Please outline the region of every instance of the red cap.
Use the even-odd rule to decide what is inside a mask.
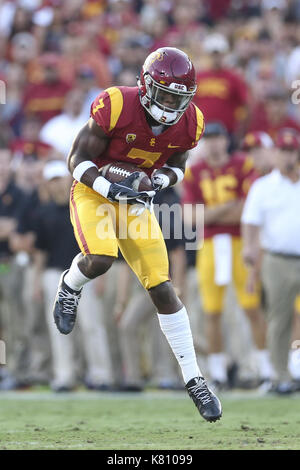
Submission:
[[[243,149],[245,150],[249,150],[255,148],[269,148],[273,147],[274,144],[272,138],[267,133],[260,131],[254,131],[246,134],[243,141]]]
[[[276,145],[278,148],[292,150],[299,150],[300,148],[300,133],[294,129],[290,128],[284,128],[279,131],[276,138]]]

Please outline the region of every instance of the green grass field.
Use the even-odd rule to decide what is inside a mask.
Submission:
[[[0,393],[0,449],[78,449],[149,450],[232,449],[300,449],[300,394],[288,398],[266,397],[257,397],[247,394],[221,396],[223,407],[223,419],[216,423],[207,423],[201,418],[192,402],[184,392],[147,392],[137,396],[88,392],[79,392],[69,395],[57,395],[47,392],[27,392]]]

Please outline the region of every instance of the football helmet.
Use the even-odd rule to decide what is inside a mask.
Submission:
[[[195,69],[189,57],[182,51],[176,48],[168,47],[164,47],[158,49],[150,54],[146,59],[141,72],[138,82],[139,92],[141,104],[154,119],[161,124],[168,125],[176,124],[188,107],[196,91]]]

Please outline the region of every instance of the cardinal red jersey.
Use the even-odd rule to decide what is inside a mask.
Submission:
[[[70,91],[71,87],[67,82],[59,81],[53,84],[42,83],[30,85],[26,89],[23,100],[23,107],[25,112],[29,114],[36,114],[41,120],[44,123],[61,113],[64,106],[66,94]]]
[[[187,170],[184,182],[183,202],[191,204],[202,203],[210,207],[222,204],[231,201],[245,198],[253,179],[255,171],[252,160],[241,153],[233,155],[228,162],[222,168],[213,168],[203,159],[196,163]],[[240,224],[225,225],[219,224],[213,224],[204,226],[204,237],[209,238],[220,233],[227,233],[236,236],[240,236]]]
[[[241,118],[243,118],[248,99],[248,88],[246,84],[238,74],[226,69],[216,71],[214,70],[205,71],[198,73],[196,78],[197,84],[197,91],[194,99],[194,103],[201,108],[206,122],[218,121],[222,122],[230,133],[234,132],[239,124]]]
[[[158,135],[154,134],[146,119],[145,111],[140,102],[138,87],[111,87],[101,93],[91,105],[91,116],[103,130],[110,139],[107,149],[102,155],[95,156],[94,161],[99,168],[113,161],[123,161],[133,163],[142,168],[150,176],[154,169],[161,168],[174,153],[183,152],[196,146],[204,131],[204,120],[201,112],[192,102],[177,124],[168,127],[165,131]]]

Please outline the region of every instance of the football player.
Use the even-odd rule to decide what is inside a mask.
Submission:
[[[148,56],[143,66],[137,87],[111,87],[104,91],[96,98],[91,107],[91,117],[75,139],[68,158],[69,167],[75,180],[72,187],[70,205],[72,222],[81,253],[75,257],[69,270],[63,273],[58,289],[54,307],[54,318],[59,331],[64,334],[71,333],[75,322],[77,306],[80,299],[82,287],[92,279],[105,273],[116,259],[119,247],[124,258],[149,294],[157,310],[160,325],[181,368],[186,388],[203,418],[208,421],[215,421],[221,417],[221,405],[218,399],[208,387],[199,369],[196,359],[188,316],[185,308],[177,296],[170,280],[167,253],[164,240],[154,215],[146,207],[156,192],[182,181],[189,149],[196,146],[204,130],[204,122],[202,112],[191,102],[196,90],[194,67],[186,54],[175,48],[160,48]],[[154,191],[135,192],[131,187],[136,174],[131,175],[119,183],[111,183],[99,174],[99,168],[109,163],[119,161],[134,163],[151,177]],[[155,228],[156,237],[132,237],[128,230],[128,224],[138,217],[140,226],[149,225]],[[138,201],[145,206],[144,212],[137,217],[129,208]],[[108,212],[112,222],[108,229],[108,236],[104,236],[103,222]],[[129,203],[125,218],[121,202]],[[127,236],[120,236],[120,231],[124,232],[124,225]],[[115,216],[118,221],[115,229],[113,221]],[[104,217],[101,204],[107,209]]]

